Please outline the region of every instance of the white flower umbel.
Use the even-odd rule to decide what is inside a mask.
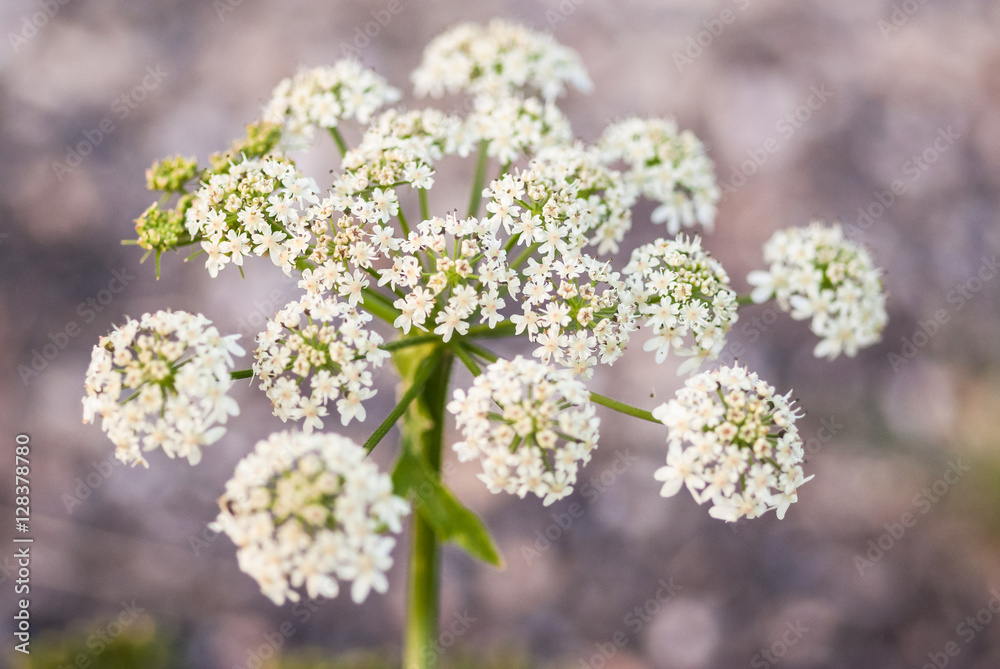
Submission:
[[[288,275],[294,269],[296,257],[309,246],[311,220],[319,216],[318,187],[313,179],[300,174],[288,158],[269,156],[261,159],[246,159],[230,166],[227,171],[211,175],[195,194],[192,202],[186,213],[186,228],[192,238],[200,241],[206,256],[205,265],[213,279],[229,262],[241,268],[245,257],[266,255]]]
[[[295,588],[303,587],[310,598],[338,596],[341,582],[351,581],[351,597],[356,604],[364,601],[372,589],[383,594],[389,585],[385,574],[392,565],[391,553],[404,516],[409,513],[409,503],[393,494],[390,476],[380,472],[362,447],[341,435],[291,431],[272,434],[237,464],[234,475],[226,485],[215,527],[228,535],[237,546],[239,567],[257,581],[264,595],[279,605],[301,599]]]
[[[170,457],[186,457],[193,466],[201,460],[201,446],[216,442],[226,431],[220,425],[239,413],[238,404],[226,394],[232,385],[229,372],[234,363],[233,356],[245,353],[235,342],[239,335],[222,337],[206,317],[183,312],[159,311],[145,314],[139,320],[131,319],[101,339],[93,351],[85,382],[84,422],[91,422],[99,415],[102,427],[117,448],[116,457],[126,463],[148,465],[142,453],[160,448]]]
[[[841,352],[853,357],[860,349],[878,342],[887,322],[886,297],[881,284],[880,272],[865,249],[844,237],[840,224],[826,226],[815,220],[807,227],[793,228],[777,232],[763,245],[764,258],[770,265],[769,270],[751,272],[746,279],[755,287],[751,295],[754,302],[761,303],[775,296],[780,308],[791,313],[794,319],[810,319],[810,328],[821,340],[814,349],[814,356],[835,359]]]
[[[489,156],[498,159],[500,163],[506,165],[525,155],[533,155],[543,148],[550,146],[569,145],[574,140],[568,120],[553,102],[545,103],[536,98],[498,97],[482,95],[476,98],[473,111],[466,121],[470,139],[489,142],[487,152]]]
[[[508,492],[523,497],[530,492],[543,499],[543,504],[547,506],[571,493],[580,467],[588,463],[597,444],[599,420],[583,384],[568,372],[519,356],[510,361],[500,360],[489,365],[475,380],[468,392],[457,388],[447,408],[454,415],[464,440],[453,444],[460,461],[480,460],[484,472],[478,475],[492,493]]]
[[[332,202],[335,209],[351,213],[363,222],[375,221],[384,224],[397,215],[399,210],[395,187],[406,184],[415,189],[428,190],[433,187],[434,164],[445,155],[468,155],[471,145],[461,119],[434,109],[403,111],[391,109],[378,116],[367,129],[359,145],[346,152],[341,165],[343,174],[334,181]]]
[[[375,395],[371,369],[382,365],[389,353],[380,349],[383,338],[369,327],[372,316],[357,309],[351,302],[310,293],[299,300],[289,303],[268,322],[264,332],[258,335],[253,370],[272,403],[275,415],[284,420],[303,419],[303,428],[307,433],[324,427],[323,419],[328,413],[326,405],[335,402],[343,425],[347,425],[353,417],[362,422],[367,418],[363,402]]]
[[[508,233],[517,236],[517,244],[525,246],[536,244],[540,254],[551,258],[591,246],[597,246],[598,255],[618,251],[618,244],[632,225],[631,209],[637,198],[636,190],[617,172],[604,165],[595,151],[577,143],[571,146],[554,146],[539,151],[526,170],[503,176],[492,183],[488,195],[493,201],[487,206],[495,230],[502,223]]]
[[[652,328],[653,338],[645,343],[644,350],[656,352],[656,362],[662,362],[671,350],[682,356],[691,356],[679,368],[678,373],[683,374],[696,370],[704,361],[716,358],[724,347],[726,334],[737,319],[737,296],[729,285],[729,278],[723,267],[703,249],[698,235],[688,239],[681,235],[675,240],[659,240],[636,249],[624,271],[628,289],[646,326]]]
[[[654,223],[666,223],[668,234],[676,235],[682,227],[693,227],[700,224],[709,233],[713,226],[720,194],[711,162],[701,141],[690,131],[679,132],[673,120],[632,118],[607,126],[599,144],[604,159],[610,163],[623,161],[630,169],[624,174],[639,190],[642,195],[661,204],[652,212],[651,219]]]
[[[668,428],[666,465],[655,472],[653,477],[662,482],[661,496],[672,497],[684,484],[698,503],[711,502],[710,515],[731,522],[743,517],[754,518],[774,508],[782,519],[790,504],[797,501],[797,488],[812,477],[804,478],[801,467],[804,453],[795,423],[798,415],[787,395],[777,395],[774,388],[738,365],[700,373],[690,378],[674,399],[658,407],[652,414]]]
[[[433,39],[425,48],[422,61],[411,77],[417,95],[439,97],[446,93],[466,92],[499,96],[526,91],[538,91],[546,99],[550,100],[562,95],[568,83],[586,93],[593,86],[576,52],[557,43],[550,34],[537,32],[506,20],[494,19],[486,26],[470,23],[459,24]]]
[[[305,148],[313,142],[316,127],[327,130],[336,129],[341,121],[352,118],[363,124],[367,124],[376,110],[400,99],[400,92],[388,84],[384,78],[352,59],[344,59],[331,66],[301,70],[294,78],[286,78],[278,84],[263,111],[263,120],[282,125],[282,143],[289,148]]]

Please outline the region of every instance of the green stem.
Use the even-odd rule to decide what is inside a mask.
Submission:
[[[331,135],[335,142],[342,157],[346,155],[348,148],[343,138],[339,132],[338,128],[334,127],[329,129]]]
[[[401,230],[405,238],[408,238],[410,233],[410,229],[402,209],[400,206],[397,216],[401,226]]]
[[[489,362],[495,362],[500,358],[496,354],[481,346],[470,341],[465,341],[464,346],[466,350]]]
[[[454,338],[450,343],[453,351],[474,376],[479,376],[481,373],[481,369],[469,353],[464,343]]]
[[[735,299],[738,306],[743,306],[748,305],[753,303],[752,297],[748,296],[739,296]]]
[[[244,370],[235,370],[230,373],[230,378],[234,380],[250,378],[253,376],[253,369],[246,369]]]
[[[542,245],[539,243],[533,243],[523,250],[519,256],[510,264],[511,269],[517,269]]]
[[[635,417],[661,425],[663,424],[658,420],[649,412],[591,391],[590,396],[591,401],[598,404],[627,415]]]
[[[471,339],[476,337],[491,338],[498,338],[512,336],[515,334],[516,325],[509,321],[502,321],[492,328],[487,324],[482,324],[470,327],[466,336]]]
[[[413,517],[405,643],[402,666],[406,669],[435,669],[438,663],[434,650],[438,641],[440,556],[437,537],[433,527],[425,518],[420,506],[416,503]],[[403,423],[402,447],[412,449],[423,458],[436,475],[440,477],[444,429],[444,417],[448,394],[448,383],[453,361],[453,352],[440,350],[440,355],[432,361],[423,360],[414,371],[412,356],[408,362],[410,369],[402,369],[407,363],[400,365],[403,379],[416,383],[423,367],[429,369],[425,385],[410,406]],[[419,353],[418,349],[410,349],[408,353]]]
[[[378,427],[364,444],[365,451],[370,452],[391,429],[407,409],[412,401],[421,393],[436,367],[441,356],[440,349],[429,357],[424,359],[417,369],[406,391],[400,398],[396,406],[383,422]]]
[[[400,313],[385,296],[370,288],[362,288],[363,299],[360,306],[371,314],[392,325]]]
[[[422,220],[427,220],[430,218],[429,211],[428,197],[426,189],[418,189],[418,193]]]
[[[379,347],[383,350],[391,352],[418,345],[441,341],[441,336],[434,334],[419,334],[409,336],[383,344]]]
[[[478,213],[485,181],[485,175],[488,162],[488,154],[487,152],[488,140],[482,140],[479,145],[477,162],[468,211],[467,217],[478,216]]]

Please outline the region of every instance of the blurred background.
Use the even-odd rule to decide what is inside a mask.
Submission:
[[[350,51],[404,90],[427,40],[456,22],[502,16],[548,31],[581,54],[596,85],[591,96],[573,93],[562,103],[579,137],[593,142],[608,122],[632,115],[671,115],[705,141],[726,194],[707,244],[745,295],[747,271],[761,267],[760,246],[775,230],[818,219],[841,220],[886,271],[890,320],[882,343],[851,359],[815,360],[807,327],[764,305],[742,311],[727,352],[800,401],[812,480],[787,515],[726,526],[684,495],[662,500],[651,474],[664,459],[664,435],[653,426],[604,412],[600,448],[573,496],[552,506],[488,494],[469,466],[453,467],[448,480],[463,501],[483,514],[508,562],[502,573],[449,548],[443,562],[442,661],[450,667],[685,668],[1000,667],[1000,296],[996,255],[1000,250],[1000,6],[995,0],[806,1],[802,0],[479,2],[388,0],[319,2],[56,0],[7,0],[0,7],[0,448],[0,510],[13,517],[13,452],[17,433],[31,436],[31,596],[33,667],[393,667],[402,627],[404,546],[397,547],[389,592],[355,607],[347,598],[276,608],[237,567],[232,542],[205,529],[234,464],[279,423],[254,387],[239,386],[242,415],[197,467],[155,456],[149,470],[121,467],[99,427],[80,424],[83,378],[92,345],[123,318],[162,308],[202,311],[225,331],[250,337],[297,289],[267,263],[211,281],[201,266],[167,255],[160,281],[135,247],[119,245],[153,197],[144,190],[144,170],[154,159],[178,153],[205,159],[243,133],[277,82],[303,66],[329,64]],[[670,364],[652,367],[638,350],[596,378],[592,388],[649,408],[671,397],[680,382]],[[14,579],[13,522],[4,520],[0,556],[0,662],[28,666],[13,647]],[[326,144],[301,164],[322,183],[336,163]],[[635,245],[659,235],[642,204],[636,212]],[[387,375],[368,415],[388,412],[393,392]],[[375,453],[385,465],[394,455],[388,442]]]

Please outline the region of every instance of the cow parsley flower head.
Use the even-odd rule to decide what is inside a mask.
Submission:
[[[691,377],[673,399],[654,410],[653,415],[669,428],[666,465],[655,472],[654,477],[663,483],[661,496],[672,497],[684,485],[699,504],[711,501],[710,515],[731,522],[743,517],[754,518],[774,508],[782,519],[790,504],[797,501],[797,488],[809,479],[803,478],[802,467],[804,452],[795,422],[798,415],[787,395],[777,395],[774,388],[739,365],[700,373]]]
[[[509,164],[522,156],[531,155],[548,146],[568,145],[572,143],[572,133],[568,120],[555,104],[541,102],[538,98],[504,97],[481,95],[475,99],[473,111],[466,120],[469,135],[476,140],[488,141],[487,156],[498,159],[501,164]]]
[[[512,360],[500,360],[489,365],[475,380],[468,392],[457,388],[447,409],[454,414],[463,439],[453,445],[460,461],[480,460],[484,471],[479,476],[492,493],[508,492],[523,497],[530,492],[544,499],[543,503],[547,506],[571,493],[580,467],[588,463],[597,444],[599,419],[584,387],[568,370],[561,370],[519,356]]]
[[[239,462],[220,502],[221,511],[213,526],[226,533],[237,546],[239,567],[256,580],[264,594],[278,605],[301,598],[296,588],[304,588],[310,598],[338,596],[340,583],[350,581],[353,602],[363,603],[372,589],[383,594],[389,585],[385,574],[392,565],[391,553],[404,516],[410,511],[408,502],[394,495],[390,476],[380,472],[372,461],[366,459],[366,451],[348,438],[334,434],[308,434],[292,431],[276,433],[257,444],[255,450]]]
[[[303,69],[293,78],[286,78],[277,85],[263,111],[263,121],[282,125],[282,143],[289,148],[305,148],[313,142],[316,128],[328,130],[337,128],[342,120],[353,118],[366,125],[377,110],[400,99],[400,92],[388,84],[385,79],[356,60],[348,58],[339,61],[332,66]]]
[[[212,174],[200,187],[186,213],[185,225],[192,239],[199,239],[206,256],[206,267],[213,279],[229,262],[241,268],[245,257],[268,255],[272,262],[290,275],[296,256],[308,246],[310,235],[309,225],[319,210],[318,188],[314,180],[299,173],[289,159],[275,156],[247,159],[231,165],[228,170]]]
[[[528,247],[537,242],[539,254],[550,258],[581,250],[588,246],[597,246],[597,254],[604,254],[618,251],[618,244],[632,225],[631,210],[637,196],[634,188],[623,180],[620,174],[604,165],[595,151],[577,144],[551,147],[540,150],[526,169],[504,175],[494,181],[485,193],[490,199],[487,209],[493,229],[503,228],[509,234],[517,237],[517,245]]]
[[[716,358],[724,347],[726,334],[738,318],[736,293],[730,288],[728,275],[722,266],[703,249],[699,237],[686,238],[681,235],[675,240],[659,240],[636,249],[624,271],[628,288],[647,327],[652,328],[653,338],[645,343],[644,350],[656,352],[656,362],[662,362],[671,350],[680,356],[691,356],[677,371],[681,374],[697,369],[703,361]]]
[[[754,302],[763,302],[775,295],[780,308],[790,312],[794,319],[810,319],[810,328],[821,340],[814,349],[814,356],[834,359],[842,352],[854,357],[859,349],[877,343],[887,322],[886,297],[881,284],[880,271],[875,266],[870,255],[864,248],[845,238],[840,224],[826,226],[817,220],[806,227],[794,228],[776,232],[764,245],[764,260],[770,264],[768,271],[752,271],[746,279],[755,287],[751,296]]]
[[[334,402],[345,427],[353,418],[363,422],[367,416],[363,401],[375,396],[371,368],[381,366],[389,354],[379,348],[383,340],[379,334],[370,329],[371,314],[357,310],[354,301],[344,301],[328,295],[307,294],[299,300],[290,303],[269,320],[264,331],[258,335],[253,369],[272,404],[275,415],[284,420],[303,420],[303,428],[307,433],[324,426],[323,419],[328,413],[326,405]]]
[[[610,163],[623,161],[629,168],[625,175],[639,190],[644,197],[659,203],[651,216],[653,223],[666,223],[668,234],[676,235],[682,227],[700,225],[710,232],[713,226],[720,194],[711,162],[701,141],[690,131],[679,132],[673,120],[632,118],[608,126],[604,132],[599,145],[604,159]]]
[[[245,354],[235,342],[239,335],[222,337],[206,317],[183,312],[160,311],[144,314],[139,320],[131,319],[100,340],[93,350],[85,381],[84,422],[91,422],[99,415],[102,428],[117,447],[116,456],[125,463],[148,465],[142,453],[160,448],[170,457],[186,457],[193,466],[201,460],[201,446],[216,442],[226,431],[220,425],[239,413],[238,404],[226,394],[233,383],[228,372],[234,365],[233,357]]]
[[[441,97],[445,93],[467,92],[498,97],[525,91],[539,91],[544,99],[550,100],[562,95],[569,84],[586,93],[593,86],[576,52],[557,43],[551,35],[534,31],[509,21],[494,19],[486,26],[470,23],[462,23],[434,38],[425,48],[422,62],[411,76],[417,96]]]
[[[395,188],[404,184],[416,189],[429,190],[434,184],[435,163],[446,155],[468,155],[471,145],[461,119],[434,109],[403,111],[391,109],[378,116],[367,129],[359,144],[346,152],[341,165],[343,172],[333,184],[333,205],[336,210],[349,211],[364,222],[371,220],[384,223],[398,213],[398,200]]]

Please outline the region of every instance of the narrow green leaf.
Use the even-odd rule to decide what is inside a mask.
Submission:
[[[434,529],[440,540],[453,542],[474,557],[500,568],[504,568],[504,562],[492,537],[482,521],[476,514],[459,502],[449,490],[443,486],[428,464],[411,450],[404,448],[393,472],[393,481],[396,494],[411,499],[416,510]]]

